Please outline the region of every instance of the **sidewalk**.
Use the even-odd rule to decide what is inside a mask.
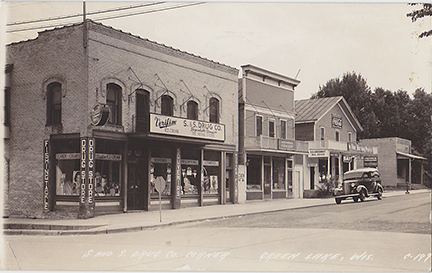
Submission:
[[[333,198],[326,198],[324,199],[283,199],[263,201],[249,201],[244,204],[232,204],[184,208],[173,210],[162,210],[162,223],[160,220],[160,214],[158,210],[154,211],[145,211],[103,215],[88,219],[38,219],[16,218],[8,218],[2,219],[4,228],[3,234],[8,235],[80,235],[103,234],[136,231],[177,224],[240,216],[248,214],[255,214],[301,208],[330,205],[336,205]],[[383,193],[383,198],[405,195],[405,191],[387,191]],[[427,193],[432,192],[427,188],[426,190],[412,190],[409,194]]]

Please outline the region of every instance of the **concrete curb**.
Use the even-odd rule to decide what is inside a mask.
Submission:
[[[111,234],[131,232],[136,232],[151,229],[176,225],[186,224],[204,221],[208,221],[234,218],[246,215],[252,215],[270,213],[291,210],[324,206],[336,205],[333,198],[326,198],[327,202],[316,204],[305,204],[293,207],[285,208],[278,208],[263,210],[248,212],[236,213],[228,215],[217,216],[201,217],[194,219],[181,220],[155,224],[130,226],[124,227],[110,227],[106,225],[57,225],[16,223],[8,223],[4,224],[3,235],[44,235],[49,236],[72,235],[92,235]],[[390,196],[383,196],[383,198],[390,198],[406,194],[399,191],[397,192],[391,192]],[[417,191],[411,191],[410,194],[418,194],[428,192],[431,190],[419,190]],[[5,228],[7,227],[16,227],[14,228]]]

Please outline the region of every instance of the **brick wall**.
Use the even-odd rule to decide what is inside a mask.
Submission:
[[[106,103],[106,83],[111,82],[117,83],[123,88],[122,109],[122,127],[103,126],[102,130],[126,133],[134,131],[132,119],[135,112],[135,89],[139,87],[148,90],[151,95],[151,112],[160,113],[160,101],[154,102],[165,90],[165,85],[175,99],[174,116],[186,117],[186,108],[184,103],[193,95],[199,106],[199,120],[209,121],[207,106],[212,95],[220,99],[220,123],[225,124],[226,136],[225,144],[238,145],[238,130],[237,69],[214,62],[94,23],[89,22],[88,59],[86,61],[83,43],[83,24],[42,32],[37,39],[7,45],[7,64],[15,64],[11,76],[11,126],[10,139],[5,142],[8,155],[10,175],[7,202],[8,211],[4,213],[10,216],[35,217],[43,217],[43,139],[49,139],[51,134],[79,134],[83,136],[91,136],[90,114],[96,103]],[[54,80],[62,83],[62,127],[46,127],[46,85]],[[88,60],[88,81],[86,76]]]

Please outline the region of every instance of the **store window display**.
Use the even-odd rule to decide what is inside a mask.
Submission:
[[[202,173],[202,189],[204,194],[219,194],[219,190],[220,186],[219,187],[220,177],[220,152],[210,151],[204,151],[204,159]]]

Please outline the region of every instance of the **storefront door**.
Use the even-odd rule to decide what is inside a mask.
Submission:
[[[146,182],[145,161],[141,159],[133,159],[128,161],[128,181],[127,200],[127,204],[128,210],[139,210],[148,209],[147,206]]]

